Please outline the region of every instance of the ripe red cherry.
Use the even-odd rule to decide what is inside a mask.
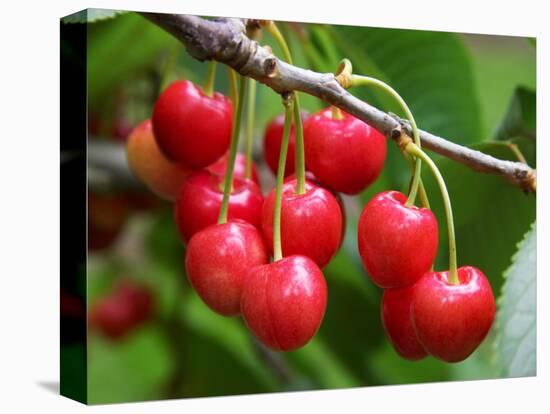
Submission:
[[[265,161],[271,170],[275,175],[277,174],[279,158],[284,126],[284,114],[281,114],[271,120],[267,126],[264,135],[264,144],[263,153]],[[293,174],[295,170],[295,133],[294,122],[291,126],[285,168],[285,176]],[[305,121],[309,115],[307,112],[302,112],[302,121]]]
[[[341,194],[335,191],[331,191],[331,192],[337,201],[340,207],[342,216],[342,229],[340,242],[337,250],[339,250],[344,240],[347,223],[347,219],[346,212],[343,199]],[[321,186],[321,184],[314,175],[314,174],[309,171],[305,171],[305,179],[311,183],[316,186]],[[289,182],[296,179],[296,174],[294,173],[285,177],[284,182],[285,183]]]
[[[183,165],[174,163],[167,159],[161,152],[153,134],[152,125],[150,120],[145,120],[132,130],[128,138],[126,146],[126,154],[129,166],[136,177],[142,181],[150,190],[163,199],[170,201],[174,201],[177,197],[180,188],[184,181],[193,171]]]
[[[414,291],[414,285],[401,289],[386,289],[383,294],[381,305],[381,315],[384,328],[389,339],[397,353],[406,359],[413,361],[421,359],[428,355],[427,353],[416,337],[416,333],[412,322],[411,311],[411,304]]]
[[[145,321],[151,316],[153,308],[153,299],[151,293],[147,287],[135,285],[132,281],[124,281],[119,283],[115,290],[109,295],[98,300],[91,309],[89,315],[90,327],[99,330],[104,335],[112,340],[117,340],[128,334],[134,328]]]
[[[203,168],[216,161],[228,150],[231,136],[232,118],[232,105],[230,100],[222,94],[214,93],[212,97],[207,96],[200,87],[187,80],[181,80],[173,83],[165,89],[158,99],[155,105],[152,119],[155,137],[160,148],[167,158],[191,168]]]
[[[430,270],[436,256],[438,241],[438,226],[435,216],[429,209],[413,206],[405,207],[406,195],[396,191],[387,191],[378,194],[366,204],[360,216],[358,227],[358,247],[362,261],[373,282],[383,288],[402,288],[413,284],[426,272]]]
[[[281,228],[282,251],[284,256],[297,255],[303,255],[309,257],[321,268],[327,265],[339,248],[342,239],[343,227],[342,211],[338,202],[331,192],[306,180],[306,193],[299,195],[295,194],[296,180],[291,180],[284,183],[282,189]],[[273,222],[275,198],[275,190],[272,190],[265,200],[262,212],[262,228],[265,240],[271,252],[273,251]]]
[[[106,297],[97,302],[90,312],[90,326],[96,329],[111,340],[116,340],[124,336],[131,330],[133,323],[133,318],[132,309],[124,302],[119,301],[114,297]]]
[[[386,141],[384,136],[375,129],[362,121],[342,111],[342,119],[333,118],[331,108],[327,108],[307,118],[304,124],[304,132],[306,165],[315,175],[323,185],[333,190],[347,194],[356,194],[362,191],[377,178],[383,167],[386,154]]]
[[[196,233],[191,239],[188,245],[185,262],[187,274],[191,284],[205,303],[214,311],[225,316],[232,316],[240,313],[240,303],[243,285],[250,269],[255,266],[267,264],[269,259],[261,233],[252,225],[241,220],[222,224],[214,224]]]
[[[217,222],[223,196],[223,190],[224,178],[205,170],[201,170],[192,174],[182,186],[175,207],[175,219],[182,242],[187,243],[195,233]],[[252,180],[245,180],[234,178],[233,183],[233,190],[229,198],[228,220],[241,219],[250,223],[260,229],[261,223],[261,213],[263,202],[263,196],[257,185]]]
[[[236,156],[233,175],[234,178],[245,179],[246,177],[246,156],[241,153],[237,153]],[[225,176],[226,171],[229,158],[229,154],[226,154],[213,164],[207,167],[209,171],[220,176]],[[254,163],[252,163],[252,179],[259,187],[260,183],[256,167]]]
[[[255,267],[250,270],[247,281],[244,287],[241,300],[241,311],[246,324],[258,339],[267,346],[278,351],[290,351],[304,346],[316,333],[322,321],[326,309],[327,289],[324,277],[318,266],[310,259],[304,256],[295,255],[286,257],[273,263]]]
[[[147,287],[138,285],[135,283],[128,280],[124,280],[119,283],[115,292],[115,296],[118,301],[127,303],[132,310],[132,321],[135,325],[143,322],[151,316],[153,308],[153,296],[151,291]]]
[[[459,284],[451,284],[448,279],[450,272],[430,272],[425,274],[414,287],[414,292],[412,302],[412,321],[419,341],[428,352],[435,357],[448,362],[458,362],[467,358],[480,344],[485,338],[493,323],[495,310],[495,303],[490,284],[483,273],[477,268],[466,266],[458,269]]]

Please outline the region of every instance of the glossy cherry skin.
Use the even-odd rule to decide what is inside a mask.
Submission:
[[[342,239],[343,227],[342,211],[338,202],[331,192],[306,180],[306,193],[299,195],[295,195],[296,180],[291,180],[283,183],[282,194],[281,221],[281,236],[283,256],[302,255],[309,257],[321,268],[327,265],[339,248]],[[265,240],[271,252],[273,251],[273,222],[275,198],[275,189],[269,193],[265,200],[262,211],[262,228]]]
[[[362,121],[342,111],[342,119],[333,118],[331,109],[327,108],[307,118],[304,124],[304,136],[306,163],[308,170],[312,171],[323,185],[333,190],[347,194],[357,194],[367,188],[379,175],[384,165],[386,154],[386,138],[375,129]]]
[[[230,100],[222,94],[214,93],[212,97],[207,96],[200,87],[187,80],[180,80],[173,83],[166,88],[159,97],[154,107],[152,119],[155,137],[162,152],[171,160],[194,169],[206,167],[219,159],[228,150],[231,138],[232,118],[232,105]]]
[[[324,277],[318,266],[310,259],[304,256],[295,255],[286,257],[273,263],[255,267],[249,271],[248,278],[244,287],[241,300],[241,310],[243,318],[251,331],[262,343],[274,350],[281,351],[290,351],[304,346],[316,333],[321,324],[325,312],[327,299],[327,289]]]
[[[347,219],[345,207],[343,199],[341,194],[335,191],[329,189],[337,201],[340,207],[342,216],[342,229],[340,242],[337,250],[339,250],[344,241],[346,228],[347,224]],[[309,171],[305,171],[305,179],[311,183],[316,186],[321,186],[321,184],[314,174]],[[296,174],[294,173],[290,175],[285,177],[284,182],[285,183],[289,182],[296,179]]]
[[[240,220],[221,224],[214,224],[200,231],[193,236],[188,244],[185,263],[188,278],[194,288],[205,303],[214,311],[225,316],[232,316],[240,314],[240,303],[243,285],[251,268],[268,263],[269,257],[261,234],[255,226]]]
[[[246,156],[241,153],[237,153],[236,156],[234,170],[233,174],[234,178],[245,179],[246,177]],[[220,176],[225,176],[229,158],[229,154],[226,154],[217,161],[211,165],[207,167],[209,171]],[[260,187],[260,183],[257,170],[255,165],[256,164],[252,163],[252,180]]]
[[[152,124],[150,120],[145,120],[132,130],[129,136],[126,145],[126,154],[129,166],[136,177],[141,181],[154,193],[165,200],[174,201],[177,197],[180,188],[184,181],[193,171],[183,165],[174,163],[166,158],[160,150],[153,134]]]
[[[223,196],[223,186],[224,178],[205,170],[199,170],[191,175],[182,186],[174,210],[176,223],[182,241],[186,244],[195,233],[217,222]],[[245,180],[234,178],[233,183],[233,190],[229,198],[228,220],[241,219],[261,229],[261,213],[263,202],[263,196],[257,185],[252,180]]]
[[[435,357],[447,362],[458,362],[467,358],[482,342],[491,328],[494,319],[495,309],[494,298],[490,284],[483,273],[477,268],[466,266],[458,269],[459,284],[452,284],[448,282],[449,272],[428,272],[415,284],[412,302],[412,319],[418,340],[428,352]]]
[[[430,270],[436,256],[438,241],[438,225],[435,217],[431,210],[414,206],[405,207],[406,195],[396,191],[387,191],[378,194],[366,204],[360,216],[358,226],[358,248],[363,263],[370,277],[374,283],[383,288],[402,288],[413,284],[426,272]]]
[[[281,114],[271,120],[268,124],[264,133],[264,146],[263,151],[264,159],[272,172],[276,175],[277,174],[279,158],[281,146],[284,127],[284,114]],[[285,166],[285,176],[292,175],[295,171],[295,128],[293,123],[290,131],[287,155]],[[309,115],[308,113],[302,111],[302,121],[305,121]]]
[[[381,313],[383,325],[386,333],[389,339],[397,353],[404,358],[413,361],[421,359],[428,355],[427,353],[416,337],[416,333],[413,324],[411,314],[411,306],[414,289],[414,285],[400,289],[386,289],[383,294],[381,305]]]

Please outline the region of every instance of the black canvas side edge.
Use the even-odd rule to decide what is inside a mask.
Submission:
[[[86,281],[87,233],[87,68],[87,23],[75,23],[69,24],[60,22],[60,138],[61,145],[60,188],[60,250],[61,254],[60,277],[60,394],[83,403],[87,403],[87,334],[86,301],[87,285]]]

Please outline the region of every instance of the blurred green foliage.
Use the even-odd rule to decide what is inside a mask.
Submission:
[[[153,288],[157,304],[154,320],[119,343],[110,343],[94,333],[89,339],[89,401],[103,403],[160,398],[204,396],[437,381],[492,378],[514,373],[506,367],[508,350],[496,358],[505,338],[494,348],[495,331],[475,353],[464,362],[451,365],[429,358],[415,363],[400,359],[384,336],[379,309],[381,291],[370,282],[359,261],[356,244],[357,220],[361,205],[379,191],[392,188],[406,191],[410,174],[396,147],[389,141],[386,167],[377,182],[355,200],[355,208],[348,209],[346,239],[343,247],[325,271],[329,292],[327,312],[319,334],[302,350],[278,355],[256,344],[240,318],[224,318],[211,312],[188,286],[183,267],[184,248],[178,240],[170,207],[134,215],[127,225],[123,239],[135,239],[129,252],[120,242],[110,251],[90,256],[88,295],[90,303],[107,292],[121,273],[141,280]],[[420,127],[504,159],[517,159],[508,143],[515,143],[531,165],[535,165],[534,117],[535,55],[533,46],[525,39],[490,36],[459,35],[451,33],[336,26],[286,24],[281,26],[290,43],[297,65],[325,72],[334,71],[342,57],[351,58],[356,72],[378,77],[392,85],[407,101]],[[170,36],[136,14],[127,13],[89,25],[88,72],[90,113],[113,122],[120,112],[132,125],[149,116],[163,78],[185,77],[201,84],[208,65],[191,59]],[[509,268],[516,246],[535,220],[535,197],[524,193],[498,177],[477,173],[451,161],[435,156],[449,189],[453,203],[460,263],[480,267],[489,278],[496,296],[501,290],[504,269]],[[282,111],[280,97],[267,87],[258,87],[255,133],[258,142],[268,120]],[[440,245],[436,268],[447,267],[447,237],[440,193],[428,171],[422,173],[440,226]],[[399,113],[393,102],[378,91],[361,89],[351,91],[382,109]],[[523,276],[517,270],[534,264],[523,262],[521,248],[513,268],[507,272],[510,285]],[[326,106],[315,98],[302,94],[303,107],[312,112]],[[220,67],[216,88],[228,94],[227,73]],[[175,50],[177,63],[173,73],[165,73],[166,62]],[[272,38],[265,33],[260,43],[271,45],[276,55],[282,55]]]

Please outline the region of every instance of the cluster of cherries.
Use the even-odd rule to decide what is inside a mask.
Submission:
[[[429,354],[448,362],[462,361],[474,351],[487,335],[494,318],[495,306],[491,287],[486,278],[480,270],[470,266],[461,267],[456,270],[456,280],[452,280],[451,271],[435,272],[431,269],[437,253],[438,237],[438,226],[435,216],[429,209],[406,205],[407,196],[397,191],[386,191],[375,196],[363,209],[358,226],[358,242],[361,258],[373,282],[384,289],[382,300],[382,321],[387,334],[397,352],[404,358],[411,360],[420,360]]]
[[[134,129],[127,143],[127,156],[131,169],[151,190],[163,198],[175,202],[175,219],[180,236],[186,247],[185,267],[191,284],[205,303],[214,311],[225,316],[241,315],[257,338],[272,349],[290,351],[305,345],[316,333],[324,316],[327,300],[327,287],[322,271],[339,249],[343,239],[345,223],[344,211],[338,193],[353,195],[365,190],[378,176],[383,167],[386,154],[386,137],[366,123],[335,108],[328,108],[312,115],[302,114],[307,178],[300,184],[299,170],[294,172],[296,144],[294,125],[291,130],[281,192],[280,224],[275,223],[276,188],[264,198],[255,168],[246,175],[246,156],[238,153],[232,166],[228,149],[235,134],[232,101],[218,93],[207,93],[190,81],[182,80],[170,84],[156,101],[152,117]],[[438,226],[434,215],[429,209],[406,205],[406,196],[394,190],[376,195],[365,207],[360,218],[358,239],[360,255],[372,280],[384,290],[382,313],[384,327],[397,352],[407,359],[415,360],[430,354],[447,361],[458,361],[467,357],[481,342],[491,326],[494,314],[494,302],[490,286],[482,272],[472,267],[458,268],[458,280],[451,279],[448,272],[431,272],[438,245]],[[264,138],[264,158],[271,170],[276,173],[283,139],[283,117],[277,117],[267,127]],[[226,174],[232,178],[226,218],[220,221]],[[280,230],[282,258],[274,256],[274,233]]]
[[[100,332],[106,337],[112,340],[118,340],[122,338],[149,319],[152,315],[153,311],[153,296],[150,289],[129,279],[121,279],[111,293],[98,299],[91,308],[89,314],[89,328]]]

